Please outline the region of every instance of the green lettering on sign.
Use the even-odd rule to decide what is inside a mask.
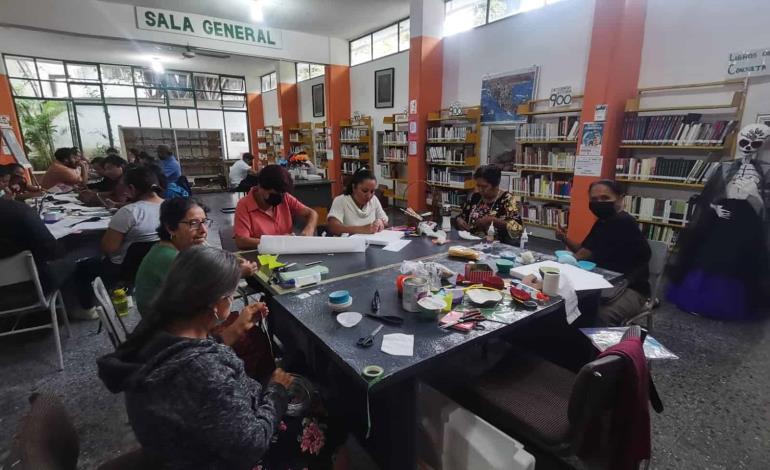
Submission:
[[[153,27],[155,27],[155,14],[151,11],[146,11],[145,14],[145,22],[148,26]]]

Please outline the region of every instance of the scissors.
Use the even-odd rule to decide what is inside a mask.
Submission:
[[[483,330],[486,328],[479,323],[489,320],[478,310],[472,310],[465,313],[461,318],[456,321],[441,325],[440,328],[447,329],[462,323],[474,322],[473,329],[476,330]]]
[[[356,344],[360,347],[367,348],[373,345],[374,338],[382,329],[384,325],[379,325],[376,329],[372,331],[372,333],[367,336],[359,338]]]
[[[371,303],[371,307],[372,313],[366,313],[365,315],[370,318],[389,324],[398,326],[402,325],[404,321],[403,317],[396,315],[380,315],[377,313],[380,309],[381,301],[379,292],[376,290],[373,298]]]

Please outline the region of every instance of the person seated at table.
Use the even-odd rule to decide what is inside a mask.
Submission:
[[[90,162],[90,169],[92,174],[88,176],[95,176],[100,178],[104,178],[104,163],[105,157],[94,157]]]
[[[307,222],[300,235],[309,236],[314,235],[318,218],[317,212],[303,204],[289,193],[293,188],[292,178],[286,169],[278,165],[267,165],[258,173],[256,184],[245,197],[241,198],[236,207],[234,226],[234,238],[236,246],[241,250],[255,249],[259,247],[260,239],[263,235],[289,235],[293,233],[293,217],[302,217]]]
[[[142,150],[138,155],[135,164],[139,166],[143,166],[153,164],[158,166],[158,159],[152,156],[148,153]]]
[[[143,451],[169,468],[258,469],[344,468],[345,458],[331,459],[347,436],[329,421],[315,414],[322,404],[310,405],[310,412],[298,417],[287,417],[288,391],[295,378],[281,369],[276,369],[265,385],[245,375],[243,363],[230,349],[211,337],[212,330],[231,313],[233,297],[241,275],[240,263],[234,255],[212,247],[194,246],[180,253],[174,262],[151,307],[129,339],[114,352],[97,360],[99,376],[112,393],[124,392],[129,420]],[[264,303],[254,303],[241,310],[237,323],[244,332],[255,328],[255,320],[269,313]]]
[[[493,165],[487,165],[478,168],[474,174],[476,185],[476,191],[463,206],[460,214],[455,218],[455,225],[458,230],[468,231],[477,236],[484,236],[488,234],[490,225],[494,224],[496,238],[505,243],[513,244],[520,236],[523,230],[522,220],[517,208],[517,200],[510,192],[500,189],[501,170]]]
[[[88,189],[79,193],[79,199],[88,205],[108,205],[105,201],[110,200],[118,203],[122,203],[126,201],[125,188],[120,184],[123,175],[128,164],[124,159],[116,155],[109,155],[101,160],[102,172],[103,177],[100,181],[88,184]]]
[[[137,160],[140,153],[138,149],[132,148],[130,148],[126,150],[126,160],[127,160],[129,164],[135,164]]]
[[[77,157],[77,149],[71,148],[60,148],[55,151],[54,156],[55,160],[51,164],[41,180],[41,186],[45,191],[55,187],[64,192],[72,190],[76,186],[85,185],[88,180],[88,164]]]
[[[10,175],[7,191],[11,192],[16,200],[23,200],[34,197],[38,197],[42,195],[42,189],[38,186],[29,184],[27,179],[28,173],[26,169],[23,165],[16,163],[12,163],[0,166],[0,172],[2,172],[3,166]]]
[[[333,201],[328,216],[327,231],[334,235],[340,235],[344,233],[353,234],[359,233],[370,234],[382,231],[387,223],[388,218],[375,194],[377,183],[375,176],[367,168],[361,168],[354,173],[345,189],[344,194],[336,197]]]
[[[0,166],[0,198],[12,200],[15,199],[14,193],[10,187],[11,177],[12,176],[11,169],[5,165]]]
[[[124,177],[124,182],[130,203],[120,208],[111,218],[107,229],[101,241],[101,250],[106,257],[89,258],[78,263],[76,277],[79,303],[82,311],[79,316],[85,318],[91,317],[96,318],[91,283],[95,277],[101,277],[108,288],[114,286],[120,279],[121,267],[128,249],[134,243],[158,241],[157,229],[161,204],[164,200],[157,194],[162,191],[155,173],[152,169],[143,167],[134,167],[127,170]]]
[[[564,242],[578,260],[591,260],[600,267],[621,273],[625,276],[625,283],[617,288],[608,290],[602,293],[602,301],[597,313],[597,319],[601,326],[620,326],[626,320],[638,315],[650,295],[649,272],[649,262],[652,254],[647,241],[641,232],[634,217],[621,209],[626,191],[622,185],[612,180],[598,180],[589,185],[589,209],[597,218],[591,230],[581,244],[568,238],[565,227],[557,227],[556,238]]]
[[[256,183],[256,174],[252,167],[254,159],[253,154],[247,152],[242,155],[242,158],[234,163],[229,170],[229,177],[230,187],[235,189],[239,192],[248,192]]]
[[[176,182],[182,175],[181,167],[179,162],[167,145],[159,145],[157,148],[157,153],[159,161],[158,163],[167,179],[170,182]]]

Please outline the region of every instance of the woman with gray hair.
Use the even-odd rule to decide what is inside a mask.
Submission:
[[[242,362],[231,349],[211,338],[209,333],[229,315],[241,271],[239,260],[230,253],[208,246],[195,246],[179,253],[150,309],[130,338],[113,353],[98,359],[99,376],[112,393],[125,392],[127,411],[134,432],[147,455],[160,461],[169,469],[205,468],[210,469],[295,468],[314,467],[310,462],[321,457],[324,444],[323,425],[314,419],[298,418],[299,433],[292,434],[282,419],[287,409],[288,392],[294,377],[277,368],[265,386],[247,376]],[[237,321],[246,331],[254,326],[254,319],[268,314],[265,304],[257,303],[243,308]]]

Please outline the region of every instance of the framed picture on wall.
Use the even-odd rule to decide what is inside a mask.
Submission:
[[[375,108],[394,108],[394,80],[395,68],[389,68],[375,71]]]
[[[321,82],[321,84],[312,85],[312,97],[313,117],[324,117],[324,86]]]
[[[766,113],[761,113],[757,115],[757,120],[755,121],[759,124],[764,124],[770,126],[770,114]]]

